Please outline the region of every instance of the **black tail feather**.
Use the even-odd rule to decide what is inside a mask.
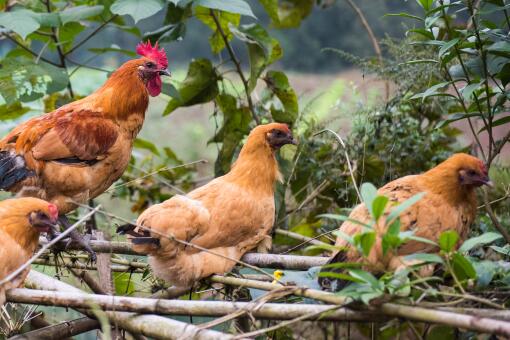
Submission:
[[[7,190],[17,183],[21,181],[30,176],[34,176],[34,172],[28,169],[26,166],[25,160],[22,156],[18,155],[11,151],[0,151],[0,189]]]
[[[351,282],[349,281],[331,277],[319,277],[318,280],[319,285],[325,290],[332,291],[339,291],[348,285]],[[342,262],[340,263],[346,262],[347,258],[346,259],[347,252],[344,250],[340,250],[332,257],[331,257],[323,268],[321,268],[320,273],[327,272],[337,273],[341,273],[346,269],[342,268],[328,268],[327,265]]]
[[[117,233],[121,235],[130,234],[133,232],[136,227],[137,226],[129,223],[127,224],[121,225],[117,227],[116,232]]]
[[[155,245],[159,247],[160,245],[160,240],[156,238],[150,237],[135,237],[130,240],[133,244],[137,245],[146,244],[151,244]]]

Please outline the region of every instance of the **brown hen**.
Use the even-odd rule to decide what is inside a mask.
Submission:
[[[230,271],[237,262],[225,258],[239,260],[244,253],[266,242],[269,238],[268,233],[273,225],[275,216],[274,186],[280,175],[275,153],[282,145],[295,143],[290,131],[285,124],[272,123],[254,128],[248,138],[230,172],[185,195],[177,195],[162,203],[151,207],[141,214],[137,221],[138,226],[134,231],[122,230],[130,234],[133,247],[137,252],[149,254],[149,263],[157,276],[176,286],[189,287],[196,281],[216,273],[218,274]],[[169,239],[161,235],[171,235],[176,238],[210,250],[211,253]]]
[[[459,234],[461,242],[465,240],[468,234],[469,228],[476,216],[477,204],[475,188],[484,185],[491,185],[486,166],[480,159],[466,154],[460,153],[454,155],[430,170],[422,174],[402,177],[387,184],[378,190],[378,194],[388,197],[392,205],[399,204],[420,193],[425,193],[424,197],[400,215],[401,231],[413,230],[415,236],[428,239],[437,242],[440,234],[445,231],[454,230]],[[395,271],[414,263],[404,260],[404,256],[415,253],[430,253],[439,251],[436,246],[426,243],[411,240],[400,246],[396,252],[389,252],[383,256],[382,243],[382,235],[386,232],[384,220],[392,208],[387,208],[385,214],[375,227],[377,235],[376,241],[366,259],[342,237],[337,237],[336,246],[344,248],[338,251],[332,256],[330,263],[342,262],[363,263],[365,269],[378,273],[386,271]],[[364,204],[359,204],[352,211],[348,218],[367,224],[371,224],[371,217]],[[360,233],[363,229],[360,225],[346,220],[340,227],[340,231],[350,236]],[[329,286],[330,282],[326,279],[320,279],[321,283],[325,286]]]
[[[55,205],[36,198],[28,198],[9,199],[0,202],[0,238],[0,281],[16,270],[32,257],[38,245],[39,236],[41,232],[48,232],[56,225],[58,217],[58,211]],[[30,269],[27,268],[14,279],[0,286],[0,307],[5,301],[5,290],[21,286]]]

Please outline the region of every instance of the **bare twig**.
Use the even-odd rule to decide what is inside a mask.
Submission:
[[[99,204],[97,207],[90,211],[82,217],[75,223],[55,238],[50,242],[46,244],[30,259],[16,270],[0,281],[0,286],[12,280],[31,265],[38,258],[51,247],[67,236],[80,225],[85,222],[88,218],[96,213],[101,207]]]
[[[341,137],[335,132],[329,129],[324,129],[324,130],[318,132],[318,133],[314,134],[314,136],[321,134],[325,132],[328,132],[334,135],[337,140],[338,140],[344,151],[344,155],[345,155],[352,182],[361,203],[363,200],[359,191],[358,185],[357,185],[350,159],[349,154],[348,154],[346,145]]]
[[[330,245],[324,242],[296,233],[278,228],[274,230],[276,234],[278,234],[289,237],[296,240],[311,244],[320,246],[329,247]]]
[[[25,46],[14,38],[12,38],[9,34],[5,33],[2,35],[4,36],[18,46],[27,52],[31,54],[35,57],[38,58],[43,61],[54,66],[60,67],[60,64],[54,62],[50,60],[39,55],[40,54],[33,51],[29,48]]]
[[[508,230],[500,223],[495,214],[489,202],[489,199],[487,191],[484,187],[483,190],[483,197],[484,201],[485,209],[491,220],[494,226],[501,234],[505,239],[505,240],[509,245],[510,243],[510,234]]]
[[[259,118],[256,114],[252,100],[249,90],[248,82],[243,73],[240,62],[235,53],[218,19],[215,12],[211,8],[210,14],[214,21],[218,31],[224,42],[228,52],[232,61],[235,65],[237,72],[243,84],[251,114],[257,125],[261,123]]]
[[[361,22],[368,34],[373,46],[373,48],[377,56],[382,68],[384,62],[380,46],[374,33],[360,8],[357,6],[353,0],[346,0],[350,7],[355,11]],[[385,100],[388,101],[389,97],[389,82],[385,80]]]
[[[116,18],[119,16],[116,14],[109,19],[104,22],[100,25],[92,32],[89,35],[79,42],[77,44],[64,54],[66,56],[72,53],[81,46],[94,36],[100,31],[108,24]]]

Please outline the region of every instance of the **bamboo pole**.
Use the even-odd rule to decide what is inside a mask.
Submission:
[[[257,253],[247,253],[242,257],[242,261],[252,265],[264,268],[273,268],[293,270],[307,270],[312,267],[325,265],[329,257],[302,256],[294,255],[263,254]],[[140,254],[133,251],[130,243],[125,242],[91,240],[91,247],[95,252],[102,253],[112,253],[130,255],[135,255],[144,256]],[[81,250],[78,246],[71,244],[68,250]],[[40,244],[44,244],[48,242],[43,238],[40,239]]]
[[[246,308],[254,318],[280,320],[288,320],[309,314],[325,312],[333,305],[267,303],[256,309],[250,310],[255,304],[248,302],[206,301],[190,300],[160,300],[148,298],[142,298],[115,296],[110,296],[72,292],[50,291],[27,289],[18,288],[7,291],[7,298],[9,302],[40,305],[57,306],[78,309],[89,309],[94,305],[104,310],[124,312],[147,313],[172,315],[217,317],[227,315]],[[321,316],[320,320],[327,321],[383,322],[389,319],[378,313],[367,311],[353,311],[344,307]],[[306,320],[315,320],[320,319],[318,315]]]
[[[195,339],[199,340],[220,339],[228,339],[232,337],[227,334],[210,330],[203,330],[193,325],[184,323],[179,321],[154,315],[138,315],[133,313],[121,312],[106,312],[106,315],[111,322],[116,324],[121,328],[133,333],[138,333],[150,337],[158,339]],[[31,270],[25,282],[26,286],[32,287],[38,289],[70,293],[74,296],[85,293],[79,289],[63,282],[59,281],[44,274]],[[79,310],[90,317],[95,317],[93,312]],[[116,299],[112,296],[106,296],[107,299]]]

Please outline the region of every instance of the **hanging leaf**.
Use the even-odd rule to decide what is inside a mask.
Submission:
[[[135,23],[143,19],[150,17],[160,11],[164,6],[164,2],[161,0],[146,0],[142,1],[136,0],[117,0],[111,5],[110,9],[112,13],[120,15],[128,15],[132,17]]]
[[[164,116],[169,114],[179,107],[184,106],[191,106],[197,104],[208,102],[215,98],[218,94],[218,84],[217,86],[218,76],[216,71],[213,67],[210,60],[206,59],[198,59],[191,62],[185,79],[180,85],[178,89],[179,94],[179,98],[173,98],[168,104],[163,113]]]
[[[193,1],[194,6],[199,6],[204,7],[208,9],[212,9],[230,13],[248,16],[256,18],[251,9],[249,4],[243,0],[197,0]]]
[[[32,101],[48,94],[62,90],[67,86],[69,80],[67,75],[62,69],[46,63],[41,62],[37,65],[28,59],[22,58],[7,58],[0,62],[0,93],[6,102],[10,104],[20,100],[25,102]]]
[[[223,114],[223,124],[221,128],[218,132],[209,142],[222,143],[222,145],[215,163],[215,175],[218,176],[225,174],[230,170],[232,159],[237,148],[239,147],[242,140],[249,132],[249,125],[251,121],[251,115],[249,109],[246,107],[238,107],[236,98],[234,96],[223,93],[217,97],[216,102]]]
[[[62,24],[64,25],[69,22],[76,21],[95,16],[100,14],[104,11],[104,6],[100,5],[94,6],[88,6],[85,5],[81,6],[77,6],[66,9],[58,13],[60,17]]]
[[[149,151],[155,155],[160,156],[160,153],[155,144],[147,140],[146,140],[139,137],[134,140],[133,147],[135,148],[148,150]]]
[[[30,108],[24,107],[18,102],[15,103],[10,105],[6,104],[2,105],[0,105],[0,121],[10,120],[15,119],[20,117],[27,112],[30,111]]]
[[[271,25],[276,28],[294,28],[299,26],[302,20],[308,16],[312,11],[315,1],[316,0],[288,0],[280,2],[277,0],[260,0],[260,2],[268,14],[271,20]]]
[[[460,251],[462,253],[467,252],[475,247],[488,244],[502,238],[502,235],[498,233],[492,232],[488,232],[479,236],[471,238],[465,241],[459,249],[459,253]]]
[[[294,90],[290,85],[287,76],[282,71],[268,71],[264,79],[269,89],[280,101],[283,107],[283,110],[277,108],[273,105],[271,108],[271,113],[274,120],[278,122],[293,124],[297,117],[299,109],[298,104],[297,96]]]
[[[40,23],[35,12],[29,10],[22,9],[9,12],[0,12],[0,25],[20,35],[24,40],[31,33],[35,31],[40,27]]]
[[[211,14],[210,9],[203,7],[197,7],[195,10],[195,15],[199,20],[212,29],[213,33],[209,39],[210,44],[212,52],[216,54],[225,48],[225,43],[222,37],[215,21]],[[220,25],[221,29],[225,35],[228,42],[232,40],[234,36],[230,29],[231,26],[239,26],[241,15],[227,12],[215,12],[215,15]]]
[[[239,39],[247,44],[250,62],[249,92],[251,93],[255,87],[258,79],[263,71],[266,67],[282,57],[283,53],[279,43],[275,38],[270,37],[266,30],[259,24],[251,24],[237,27],[229,24],[230,31]]]
[[[455,274],[459,280],[476,279],[476,272],[473,266],[468,259],[466,259],[462,254],[455,252],[452,257],[452,264],[453,270]]]

